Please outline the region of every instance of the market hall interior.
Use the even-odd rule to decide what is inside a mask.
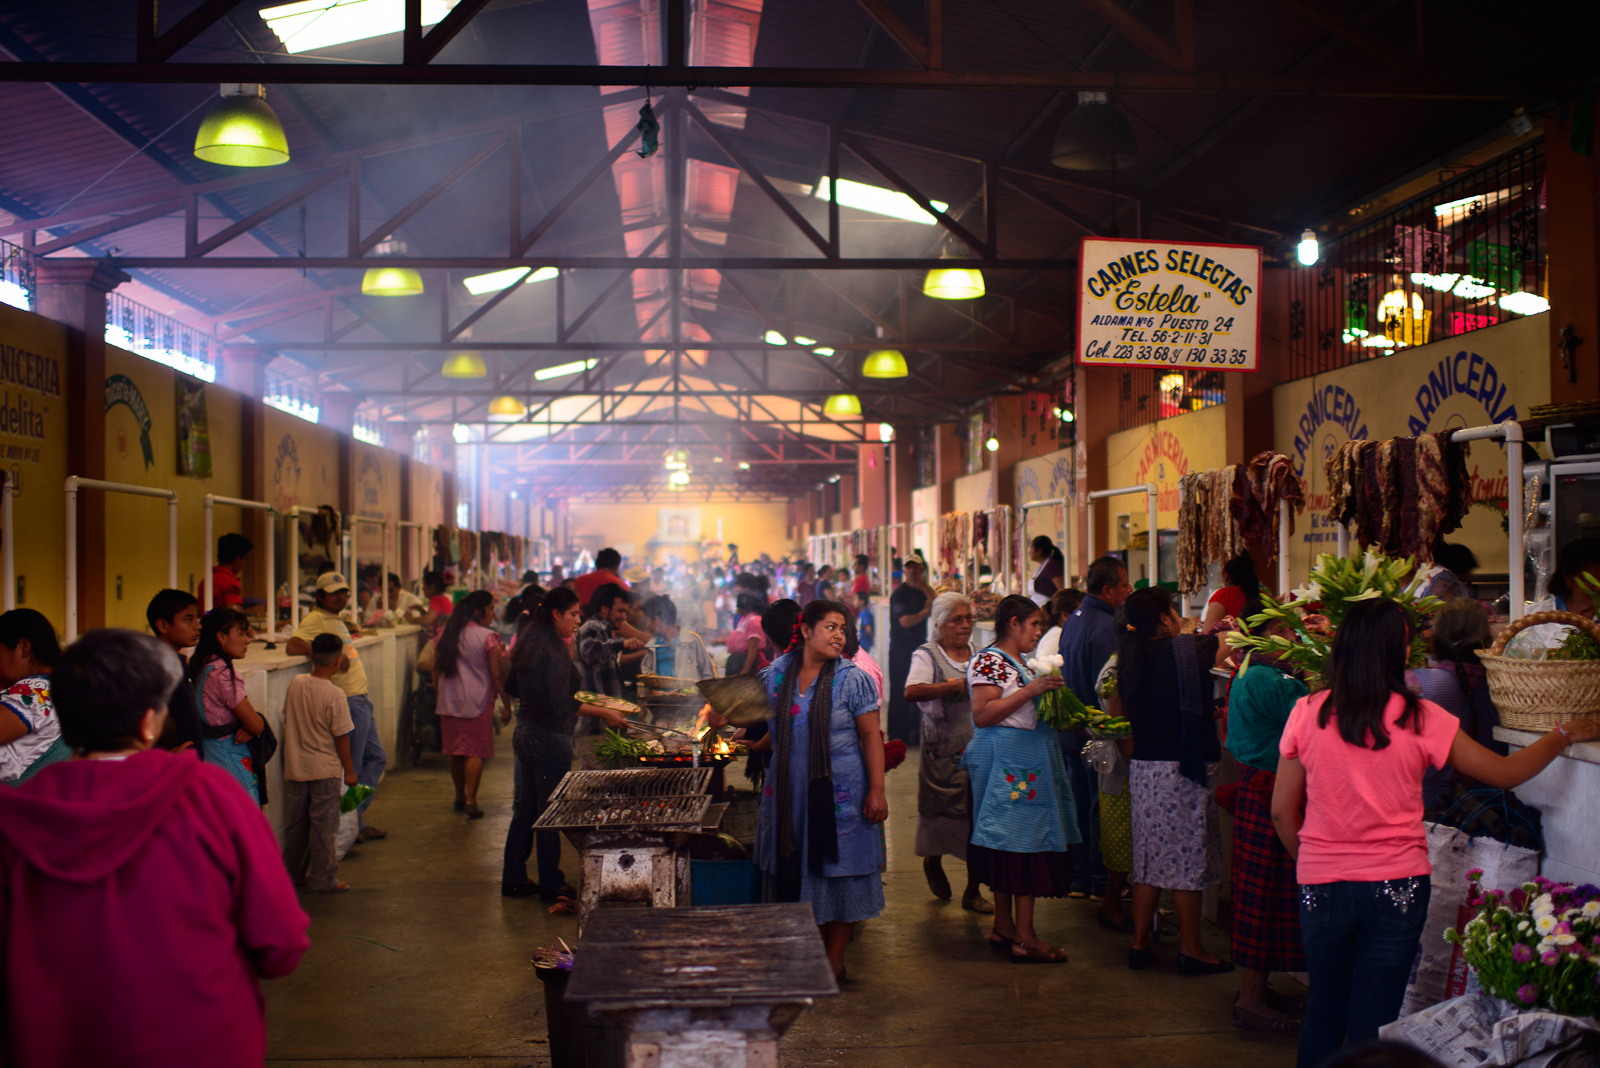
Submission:
[[[835,804],[852,837],[819,934],[749,982],[794,985],[808,1010],[752,1042],[749,1062],[813,1065],[1094,1057],[1112,1064],[1320,1063],[1303,1025],[1297,872],[1270,811],[1282,718],[1248,764],[1228,691],[1242,658],[1220,659],[1201,748],[1173,724],[1163,761],[1197,842],[1159,842],[1128,778],[1127,740],[1148,722],[1024,701],[1034,773],[1060,787],[1034,853],[994,845],[1028,821],[997,816],[974,838],[967,762],[918,738],[949,696],[970,729],[988,692],[1054,670],[1028,629],[1084,592],[1117,639],[1248,616],[1262,597],[1295,598],[1308,682],[1323,674],[1316,594],[1380,576],[1411,616],[1421,584],[1473,603],[1486,624],[1459,673],[1417,645],[1453,698],[1488,699],[1490,643],[1544,609],[1593,616],[1600,569],[1600,168],[1594,153],[1593,12],[1540,1],[1507,12],[1427,0],[358,0],[55,0],[0,6],[0,742],[0,964],[31,976],[0,993],[0,1062],[113,1041],[131,1065],[205,1062],[207,1043],[278,1064],[551,1062],[550,968],[575,948],[572,1007],[623,976],[625,926],[699,922],[652,909],[592,908],[616,871],[586,879],[568,841],[559,882],[509,860],[564,772],[578,794],[645,767],[684,791],[670,837],[704,829],[684,870],[742,879],[664,898],[783,928],[773,824],[783,807],[740,775],[759,740],[700,716],[702,676],[775,661],[827,668],[860,732],[843,728]],[[210,849],[266,875],[203,868],[251,906],[197,878],[177,932],[248,926],[207,1027],[167,1032],[130,1004],[50,1000],[115,955],[137,975],[210,959],[156,923],[115,923],[69,952],[25,950],[84,899],[19,889],[114,815],[61,800],[131,768],[121,788],[205,790],[240,830],[229,853],[191,806],[116,809],[181,814]],[[1600,747],[1571,735],[1556,700],[1469,723],[1475,742],[1550,765],[1497,798],[1524,853],[1498,877],[1600,885]],[[1459,862],[1436,880],[1406,1012],[1468,993],[1439,918],[1476,900]],[[1013,915],[963,907],[964,864],[945,855],[954,900],[937,903],[915,841],[923,807],[968,823],[975,903],[1008,897]],[[975,649],[1012,642],[921,710],[904,689],[964,603]],[[1124,907],[1107,827],[1138,846],[1130,877],[1182,853],[1170,895],[1141,882]],[[499,700],[521,645],[558,681],[541,697]],[[1105,633],[1075,678],[1073,692],[1104,701]],[[887,782],[886,868],[878,881],[872,822]],[[1038,801],[997,778],[982,804]],[[1134,936],[1132,914],[1157,907],[1159,939]],[[160,689],[166,720],[120,704]],[[654,978],[689,983],[713,966],[697,959]],[[1552,1009],[1551,989],[1498,991]],[[796,620],[788,601],[845,605]],[[1433,866],[1449,848],[1411,826]],[[1414,882],[1384,898],[1409,917]],[[1243,904],[1270,877],[1270,909]],[[780,755],[812,740],[773,735]]]

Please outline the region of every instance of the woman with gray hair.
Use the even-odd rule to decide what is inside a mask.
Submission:
[[[968,598],[956,593],[943,593],[934,600],[929,617],[935,638],[913,652],[904,693],[906,701],[918,703],[921,713],[921,748],[916,855],[924,857],[924,870],[931,891],[941,900],[951,900],[953,890],[940,862],[944,854],[966,860],[972,825],[967,773],[960,767],[962,755],[974,732],[965,672],[973,651],[970,640],[974,622],[974,606]],[[984,914],[993,913],[993,904],[984,898],[970,875],[961,901],[965,909]]]

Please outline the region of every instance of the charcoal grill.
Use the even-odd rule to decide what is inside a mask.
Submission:
[[[640,768],[636,769],[571,771],[562,779],[533,828],[565,831],[579,852],[583,863],[579,899],[579,937],[583,935],[591,914],[602,908],[670,908],[689,901],[689,858],[686,846],[691,835],[714,830],[727,806],[713,806],[709,790],[713,770],[708,768]]]
[[[623,1030],[624,1064],[660,1068],[777,1068],[781,1038],[798,1016],[818,998],[837,995],[837,987],[808,904],[780,904],[602,913],[577,952],[565,999],[613,1017]]]

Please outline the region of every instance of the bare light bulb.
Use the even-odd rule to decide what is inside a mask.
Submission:
[[[1302,265],[1309,266],[1314,265],[1319,259],[1319,242],[1316,234],[1313,230],[1308,228],[1302,233],[1297,250],[1297,258]]]

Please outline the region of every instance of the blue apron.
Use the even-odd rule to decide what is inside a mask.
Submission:
[[[211,663],[202,668],[194,690],[203,730],[206,734],[202,757],[204,761],[222,768],[243,787],[254,802],[259,800],[253,757],[248,743],[237,742],[234,737],[238,724],[222,737],[214,737],[211,732],[218,729],[206,724],[203,701],[204,688],[210,674],[219,665]]]
[[[961,760],[971,783],[974,810],[972,843],[989,849],[1017,853],[1065,852],[1069,846],[1081,841],[1075,806],[1055,730],[1039,722],[1033,729],[998,726],[976,728]],[[1025,687],[1033,677],[1009,655],[995,649],[1010,662]]]

